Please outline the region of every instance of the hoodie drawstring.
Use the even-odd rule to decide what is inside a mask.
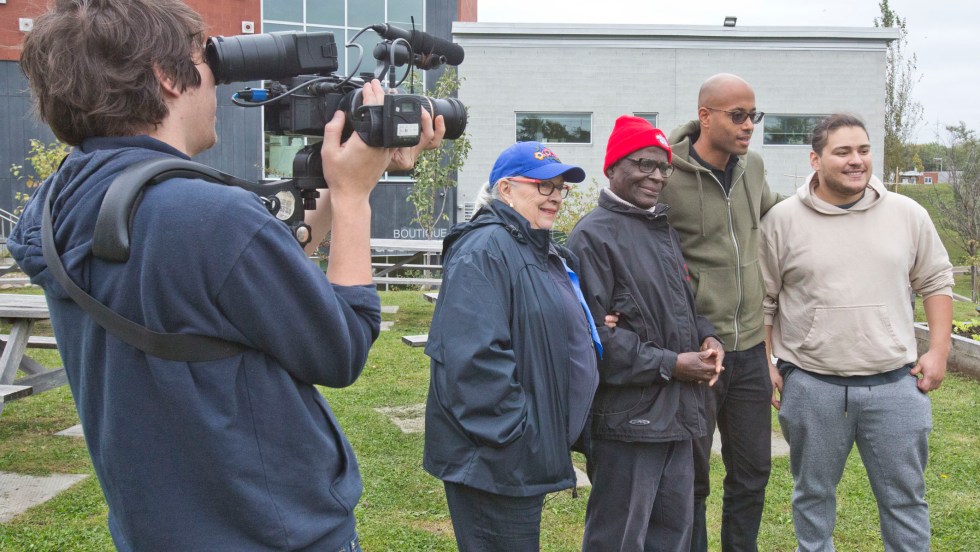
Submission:
[[[704,204],[703,189],[703,185],[700,171],[696,170],[695,169],[694,173],[696,177],[698,185],[701,232],[701,236],[706,237],[705,222]]]
[[[750,187],[746,184],[742,186],[744,187],[752,222],[752,229],[758,229],[759,214],[757,212],[756,205],[752,197]],[[740,176],[743,180],[746,171],[743,167],[743,172]]]

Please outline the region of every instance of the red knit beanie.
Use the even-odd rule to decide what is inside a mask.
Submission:
[[[660,148],[667,152],[668,162],[672,162],[672,151],[666,137],[662,131],[656,128],[648,121],[639,117],[625,115],[619,117],[615,123],[614,128],[608,140],[605,160],[603,168],[604,172],[615,163],[633,152],[643,148],[652,146]]]

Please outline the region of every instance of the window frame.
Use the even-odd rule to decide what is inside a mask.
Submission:
[[[515,141],[537,141],[546,144],[577,145],[593,145],[594,123],[594,112],[578,111],[514,111],[515,121],[514,133]],[[588,141],[557,141],[548,139],[544,136],[540,139],[524,137],[523,139],[519,134],[520,120],[522,115],[557,115],[580,116],[587,116],[588,124]],[[546,116],[540,118],[547,120]]]
[[[660,128],[659,125],[659,112],[653,111],[645,111],[643,112],[634,112],[633,115],[648,121],[656,128]],[[651,116],[656,120],[650,121]]]
[[[276,0],[260,0],[262,32],[272,32],[286,28],[303,32],[332,31],[334,35],[338,51],[338,75],[348,75],[353,66],[358,49],[354,48],[346,48],[345,45],[350,38],[362,28],[350,25],[351,11],[357,11],[357,0],[342,0],[344,5],[344,25],[336,25],[308,22],[308,5],[317,0],[302,0],[302,21],[270,19],[265,18],[265,4]],[[269,137],[274,135],[264,131],[264,110],[262,121],[263,129],[262,169],[264,178],[289,178],[289,176],[281,176],[268,172],[269,159],[266,152],[270,146]],[[426,0],[417,0],[421,11],[416,20],[417,30],[426,31],[426,14],[428,7]],[[380,180],[401,183],[415,181],[409,174],[390,174],[386,172]],[[373,69],[373,58],[371,49],[365,49],[359,71],[369,71]],[[384,20],[373,22],[379,24],[389,21],[389,3],[393,0],[382,0],[384,4]],[[366,31],[358,40],[373,34],[377,39],[374,43],[381,42],[382,38],[371,31]],[[304,142],[309,143],[323,137],[305,136]],[[266,30],[267,25],[273,26],[273,30]]]
[[[773,113],[766,113],[762,122],[763,146],[770,147],[803,147],[810,148],[812,139],[812,129],[823,119],[828,115],[822,114],[815,114],[811,113],[799,114]],[[774,118],[784,118],[801,119],[810,118],[814,120],[813,124],[807,133],[799,133],[781,132],[776,135],[783,136],[798,136],[802,134],[805,140],[801,143],[778,143],[770,141],[770,136],[777,133],[767,130],[766,124]]]

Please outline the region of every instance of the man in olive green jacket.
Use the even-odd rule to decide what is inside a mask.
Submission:
[[[765,292],[759,261],[760,218],[780,199],[767,185],[762,157],[747,148],[756,123],[760,123],[763,113],[756,110],[754,90],[736,75],[718,74],[703,82],[698,99],[698,118],[674,130],[670,137],[676,169],[661,193],[661,201],[671,206],[667,214],[670,224],[676,229],[695,291],[697,311],[711,321],[725,347],[724,370],[712,390],[714,408],[708,407],[709,434],[694,444],[695,472],[695,520],[692,551],[706,552],[705,501],[711,487],[707,470],[716,419],[722,442],[722,454],[727,473],[724,483],[721,550],[755,551],[770,469],[770,405],[772,390],[764,339],[763,299]]]

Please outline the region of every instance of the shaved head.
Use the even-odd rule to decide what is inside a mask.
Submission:
[[[739,156],[747,153],[755,124],[752,119],[756,111],[755,95],[751,86],[743,79],[733,74],[721,73],[706,79],[699,90],[698,103],[698,121],[700,125],[700,132],[693,145],[696,152],[705,162],[716,168],[724,168],[732,156]]]
[[[712,107],[719,103],[723,102],[732,96],[733,92],[747,90],[752,91],[751,86],[744,80],[736,75],[725,73],[721,73],[708,78],[701,86],[699,91],[698,102],[699,107],[705,106]]]

